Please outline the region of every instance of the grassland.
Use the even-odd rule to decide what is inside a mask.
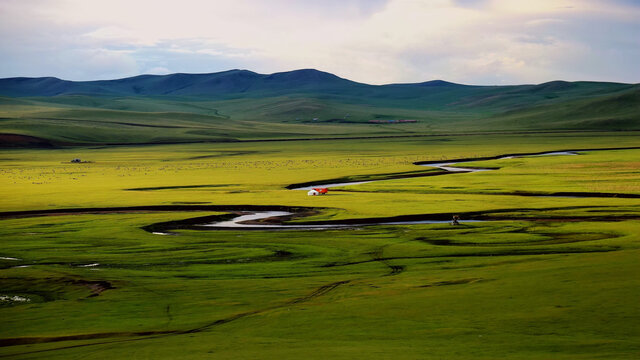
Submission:
[[[638,147],[637,134],[605,133],[592,134],[439,136],[401,139],[198,144],[5,150],[1,157],[0,295],[24,297],[30,301],[0,301],[0,357],[13,359],[192,358],[289,358],[518,359],[635,359],[640,353],[640,313],[637,303],[640,280],[639,252],[640,199],[610,196],[640,194],[640,149],[583,152],[578,156],[523,158],[477,162],[473,166],[500,167],[498,171],[388,180],[337,189],[322,197],[309,197],[302,191],[286,190],[286,185],[325,179],[375,176],[431,169],[414,166],[415,161],[489,157],[501,154],[558,150]],[[462,214],[462,225],[383,225],[337,230],[307,231],[175,230],[176,236],[158,236],[141,229],[149,224],[224,213],[196,207],[250,205],[318,208],[316,213],[293,222],[382,218],[403,215]],[[165,206],[165,211],[86,212],[56,216],[11,217],[15,211],[150,206]],[[465,214],[476,212],[496,221],[465,223]],[[580,192],[584,197],[543,197],[558,192]],[[76,164],[68,162],[76,156],[88,162]],[[187,212],[176,205],[195,206]]]

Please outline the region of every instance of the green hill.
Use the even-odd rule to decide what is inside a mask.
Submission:
[[[0,141],[4,146],[25,145],[15,141],[13,135],[27,135],[53,145],[221,141],[369,136],[389,136],[482,131],[581,130],[640,130],[640,85],[615,83],[554,81],[538,85],[498,86],[469,86],[438,80],[420,83],[379,85],[362,84],[312,69],[306,69],[265,75],[245,70],[234,70],[209,74],[142,75],[125,79],[81,82],[67,81],[54,78],[0,78]]]

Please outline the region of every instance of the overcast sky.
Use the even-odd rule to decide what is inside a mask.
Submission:
[[[356,81],[377,84],[441,79],[466,84],[507,84],[540,83],[552,80],[586,80],[640,83],[640,0],[262,0],[191,0],[169,1],[145,0],[0,0],[0,77],[31,76],[52,76],[72,80],[112,79],[142,74],[164,74],[177,72],[200,73],[216,72],[237,68],[267,73],[314,67]]]

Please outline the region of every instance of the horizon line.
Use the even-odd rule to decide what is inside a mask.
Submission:
[[[246,69],[235,68],[221,71],[200,73],[178,72],[163,74],[156,74],[144,73],[125,77],[108,79],[76,80],[70,80],[53,76],[13,76],[0,78],[0,80],[21,79],[45,79],[49,78],[61,81],[65,81],[77,83],[85,83],[107,81],[119,81],[138,77],[149,76],[162,77],[176,75],[211,75],[237,71],[238,72],[249,72],[258,75],[267,76],[304,71],[313,71],[334,76],[338,78],[358,84],[370,86],[414,85],[436,82],[442,82],[454,85],[468,86],[489,87],[523,86],[528,85],[534,86],[557,82],[573,83],[582,82],[608,83],[617,84],[638,85],[639,83],[633,83],[612,81],[580,80],[571,81],[569,80],[555,79],[537,83],[507,84],[470,84],[458,83],[440,79],[436,79],[413,82],[388,83],[382,84],[373,84],[357,81],[342,77],[332,73],[312,68],[303,68],[285,71],[281,71],[265,74]]]

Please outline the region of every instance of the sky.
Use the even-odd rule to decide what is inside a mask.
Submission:
[[[541,83],[554,80],[583,80],[640,83],[640,0],[260,0],[183,0],[177,1],[131,0],[0,0],[0,78],[53,76],[69,80],[115,79],[143,74],[208,73],[236,69],[246,69],[264,74],[306,68],[315,68],[352,80],[372,84],[419,82],[437,79],[466,84],[491,85]]]

